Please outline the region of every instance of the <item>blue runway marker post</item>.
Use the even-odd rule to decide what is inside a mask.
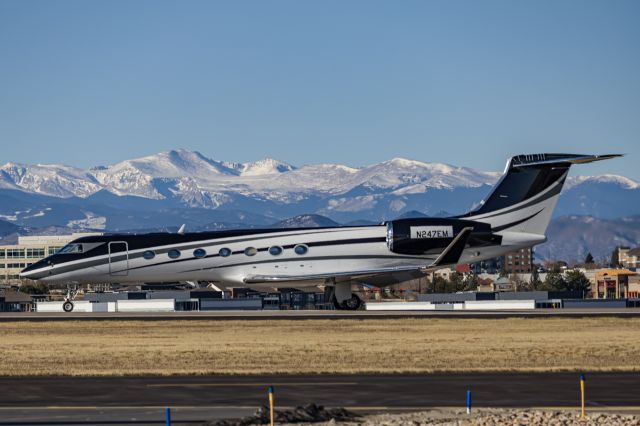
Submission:
[[[471,412],[472,400],[472,395],[471,390],[467,390],[466,399],[466,410],[467,414],[470,414]]]
[[[171,426],[171,412],[169,407],[166,407],[165,410],[165,412],[166,426]]]
[[[268,389],[269,400],[270,412],[270,426],[274,426],[274,387],[270,386]]]
[[[581,399],[581,418],[585,419],[585,375],[581,373],[580,378]]]

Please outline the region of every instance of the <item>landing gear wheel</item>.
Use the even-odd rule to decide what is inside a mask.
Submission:
[[[63,310],[66,312],[72,312],[74,308],[74,304],[70,301],[65,301],[63,304]]]
[[[337,310],[358,310],[362,305],[362,301],[358,295],[352,294],[351,298],[345,300],[341,303],[337,301],[337,300],[334,296],[333,300],[334,306]]]

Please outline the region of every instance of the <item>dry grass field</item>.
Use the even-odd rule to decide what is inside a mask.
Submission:
[[[159,375],[192,374],[346,373],[464,371],[639,370],[638,357],[640,353],[640,319],[600,318],[545,318],[455,319],[430,318],[420,319],[317,320],[213,321],[130,321],[0,322],[0,375]]]

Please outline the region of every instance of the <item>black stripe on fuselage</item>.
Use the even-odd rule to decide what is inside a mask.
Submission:
[[[359,239],[337,240],[317,242],[305,244],[310,247],[319,246],[345,245],[358,244],[366,244],[386,241],[386,237],[375,237],[373,238],[363,238]],[[130,268],[125,271],[137,270],[157,266],[194,260],[220,257],[219,253],[215,253],[199,258],[193,257],[182,259],[178,259]],[[299,256],[301,257],[287,258],[281,258],[277,261],[281,262],[302,260],[306,257]],[[290,244],[282,246],[285,249],[290,249],[299,244]],[[244,250],[232,252],[232,256],[237,255],[244,254]],[[269,247],[263,247],[256,250],[259,252],[263,252],[268,251]],[[203,268],[193,269],[193,271],[203,270]],[[254,263],[262,263],[260,262],[248,262],[249,264]],[[125,270],[115,272],[124,272]],[[205,269],[213,269],[211,268],[204,268]]]
[[[62,265],[47,276],[51,277],[78,269],[105,265],[111,262],[112,263],[123,261],[127,259],[127,255],[119,255],[95,260],[87,259],[85,263],[71,265],[66,267]],[[315,246],[342,245],[353,244],[362,244],[376,242],[386,242],[386,237],[372,237],[368,238],[335,240],[312,242],[305,244],[310,247]],[[122,272],[169,264],[214,257],[218,257],[219,253],[213,253],[204,257],[198,258],[194,256],[187,258],[177,259],[173,259],[141,266],[114,271],[111,273],[122,273]],[[138,253],[128,256],[129,260],[141,258],[144,253]],[[234,243],[250,240],[256,240],[254,239],[245,239],[230,241],[224,241],[223,244]],[[165,253],[172,249],[154,250],[158,254]],[[244,254],[244,250],[232,252],[232,255]],[[295,247],[296,243],[283,246],[285,249]],[[267,251],[269,247],[262,247],[256,250],[262,252]],[[308,235],[306,234],[289,234],[285,236],[298,235]],[[177,251],[186,248],[176,247]],[[195,248],[203,246],[196,244]],[[213,240],[210,244],[216,244]],[[153,247],[148,247],[148,249],[153,249]]]
[[[269,234],[283,234],[277,236],[283,236],[317,234],[346,231],[350,229],[361,229],[378,227],[382,225],[368,225],[364,226],[326,227],[287,228],[269,229],[251,229],[205,232],[177,234],[173,233],[154,233],[135,235],[137,234],[107,234],[103,235],[82,237],[73,241],[77,243],[105,243],[117,241],[127,242],[129,250],[140,250],[152,247],[157,247],[191,243],[199,243],[210,240],[214,241],[227,238],[248,237],[228,241],[245,241],[254,239],[261,236],[265,237]],[[190,247],[195,248],[199,246],[196,244]],[[309,232],[299,232],[301,231],[311,231]]]
[[[67,261],[83,260],[83,257],[86,261],[82,263],[78,263],[71,266],[63,267],[64,263],[53,271],[52,276],[82,267],[89,267],[100,266],[109,263],[109,258],[105,245],[101,247],[105,252],[98,253],[86,252],[78,255],[56,254],[48,257],[38,263],[42,262],[44,267],[45,261],[53,261],[54,265],[61,259],[71,258]],[[228,238],[227,232],[220,232],[218,233],[195,233],[190,235],[199,235],[203,238],[199,240],[197,244],[189,244],[184,246],[157,248],[157,245],[147,244],[141,247],[134,249],[130,247],[127,255],[111,255],[111,262],[118,262],[127,259],[137,259],[143,256],[143,251],[131,254],[130,250],[153,250],[156,255],[164,254],[173,249],[183,251],[202,247],[203,243],[212,244],[216,244],[216,239],[212,239],[211,235],[225,234],[219,238]],[[270,238],[313,235],[319,235],[348,230],[347,227],[334,227],[332,228],[297,228],[296,230],[314,230],[314,232],[289,232],[263,238]],[[84,237],[74,241],[83,242],[99,242],[97,241],[88,241],[88,239],[99,238],[105,241],[99,241],[105,243],[123,241],[119,239],[125,235],[111,235],[109,240],[104,240],[104,236]],[[219,244],[230,244],[261,239],[260,236],[266,234],[266,232],[251,237],[220,241]],[[272,231],[275,235],[283,231],[283,230]],[[108,256],[101,259],[94,259],[98,256]],[[153,243],[158,241],[154,238]],[[291,231],[291,229],[286,229],[285,231]],[[134,236],[139,238],[144,236]]]

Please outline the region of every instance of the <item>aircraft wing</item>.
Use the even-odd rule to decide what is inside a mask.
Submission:
[[[418,272],[425,271],[421,274],[427,272],[428,267],[407,266],[405,267],[394,267],[374,269],[358,271],[354,271],[332,272],[321,274],[289,275],[249,275],[242,280],[247,284],[274,283],[281,283],[305,281],[316,281],[326,279],[339,278],[356,279],[360,279],[373,276],[405,272]]]
[[[458,234],[431,264],[419,266],[413,265],[364,270],[333,272],[318,274],[290,275],[249,275],[242,280],[247,284],[284,283],[307,281],[315,281],[331,279],[350,280],[356,280],[368,278],[377,278],[382,282],[394,275],[401,275],[410,278],[416,278],[421,276],[444,265],[449,265],[457,263],[462,254],[468,239],[473,229],[472,227],[467,227],[462,229]]]

